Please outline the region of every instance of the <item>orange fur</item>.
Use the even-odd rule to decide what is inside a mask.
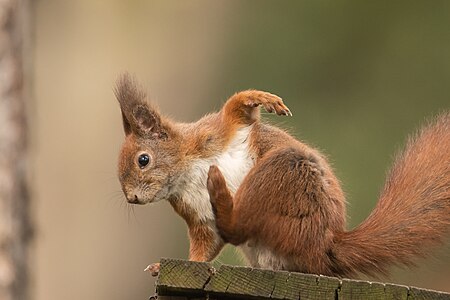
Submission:
[[[318,153],[300,143],[267,152],[246,177],[233,198],[227,190],[226,183],[218,168],[210,167],[208,186],[218,228],[225,241],[238,245],[249,241],[269,248],[283,263],[276,268],[294,271],[339,276],[355,276],[358,272],[370,275],[387,274],[390,265],[411,265],[414,259],[428,254],[431,247],[441,243],[450,226],[450,112],[440,116],[434,123],[424,128],[416,138],[411,139],[404,152],[396,161],[375,210],[362,224],[352,231],[344,231],[344,198],[336,180],[328,166]]]
[[[171,194],[176,181],[192,167],[193,161],[214,158],[225,151],[239,129],[259,122],[259,105],[263,105],[268,111],[284,115],[290,115],[290,111],[283,103],[279,97],[265,92],[251,90],[238,93],[232,96],[225,104],[220,112],[208,115],[194,123],[176,123],[161,115],[154,105],[150,104],[144,91],[130,75],[124,74],[119,78],[115,91],[116,97],[121,107],[124,129],[126,137],[120,153],[118,165],[120,180],[124,194],[129,202],[135,204],[145,204],[164,199],[168,200],[175,210],[186,222],[189,228],[190,246],[189,260],[210,261],[219,253],[223,246],[223,242],[216,230],[214,219],[204,220],[201,216],[203,212],[199,210],[185,199],[179,193]],[[137,163],[137,156],[143,152],[148,154],[151,160],[148,166],[141,169]],[[205,176],[204,189],[207,196]],[[204,199],[209,204],[210,199]]]
[[[345,232],[345,199],[339,183],[326,159],[320,152],[297,140],[282,130],[261,122],[258,105],[281,116],[291,114],[278,96],[255,90],[243,91],[230,97],[219,112],[210,114],[193,123],[177,123],[165,117],[146,99],[146,95],[135,81],[126,74],[119,79],[115,92],[121,108],[125,137],[118,164],[120,182],[127,200],[134,204],[145,204],[167,199],[178,214],[186,221],[190,239],[189,260],[210,261],[218,254],[225,242],[242,246],[252,266],[342,276],[353,276],[358,273],[375,274],[386,273],[389,266],[395,264],[410,265],[415,257],[426,255],[431,246],[438,244],[447,232],[450,224],[450,113],[444,114],[408,144],[406,150],[396,162],[377,206],[369,218],[354,230]],[[148,156],[148,164],[140,165],[139,158],[142,153]],[[218,167],[207,168],[216,163],[223,163]],[[158,266],[153,264],[151,271],[157,270]],[[236,190],[229,191],[232,182]]]

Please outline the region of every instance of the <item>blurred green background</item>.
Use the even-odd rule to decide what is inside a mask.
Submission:
[[[127,70],[138,77],[163,112],[181,121],[193,121],[210,111],[220,109],[222,103],[236,91],[253,88],[269,91],[281,96],[294,114],[293,118],[267,117],[269,121],[287,129],[294,135],[324,151],[330,158],[348,196],[349,228],[364,220],[374,206],[393,156],[403,145],[406,137],[428,118],[450,107],[450,1],[437,1],[229,1],[150,1],[86,0],[68,1],[42,0],[35,2],[33,104],[31,108],[32,150],[34,165],[33,187],[37,230],[33,254],[33,293],[38,300],[67,299],[146,299],[153,291],[153,279],[143,272],[144,267],[162,257],[187,258],[188,244],[185,225],[167,203],[131,208],[125,204],[116,175],[116,163],[123,136],[119,109],[112,92],[112,87],[119,73]],[[446,244],[430,259],[419,261],[419,267],[409,270],[393,269],[393,276],[386,281],[441,290],[450,292],[450,245]],[[240,263],[239,258],[230,247],[217,261],[224,263]]]

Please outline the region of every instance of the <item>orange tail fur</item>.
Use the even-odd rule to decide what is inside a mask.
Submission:
[[[357,272],[373,275],[379,273],[387,273],[387,268],[392,265],[412,265],[414,258],[425,256],[432,246],[439,244],[449,229],[450,221],[450,113],[447,112],[438,117],[436,121],[428,125],[409,141],[405,151],[397,159],[389,175],[376,207],[369,217],[354,230],[337,235],[334,251],[337,272],[344,275]]]

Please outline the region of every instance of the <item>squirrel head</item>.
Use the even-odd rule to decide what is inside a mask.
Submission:
[[[119,156],[118,173],[123,192],[128,202],[135,204],[144,204],[166,199],[170,196],[170,187],[173,180],[173,175],[178,173],[177,167],[180,166],[179,160],[179,154],[180,137],[173,128],[169,120],[163,118],[155,107],[147,102],[147,97],[145,92],[130,75],[124,74],[118,80],[114,92],[121,109],[125,139]]]

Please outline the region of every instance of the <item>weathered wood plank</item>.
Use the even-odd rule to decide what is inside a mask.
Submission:
[[[341,284],[339,279],[332,277],[322,276],[318,276],[318,281],[316,287],[309,293],[311,294],[310,299],[335,299],[337,290]],[[314,294],[312,294],[312,291],[314,291]],[[305,295],[304,298],[306,298]]]
[[[281,271],[264,270],[246,267],[238,267],[223,265],[216,272],[211,271],[212,266],[207,263],[199,263],[180,260],[162,259],[161,268],[157,284],[157,291],[160,299],[273,299],[285,300],[326,299],[397,299],[401,300],[430,299],[441,299],[450,300],[450,294],[398,285],[347,279],[340,280],[336,278],[330,277]]]
[[[158,295],[166,296],[194,296],[198,295],[200,296],[205,295],[204,287],[210,277],[211,264],[207,263],[192,262],[183,260],[163,259],[161,261],[160,271],[157,282],[157,291]]]
[[[246,277],[241,277],[237,280],[231,281],[228,287],[227,292],[232,294],[248,296],[253,297],[258,297],[269,298],[273,290],[274,284],[273,280],[272,280],[274,276],[272,271],[256,269],[251,269]],[[231,270],[231,274],[233,277],[234,270]],[[218,274],[220,277],[220,268]]]
[[[409,290],[408,300],[427,300],[431,299],[436,300],[450,300],[450,294],[436,291],[411,287]]]
[[[408,298],[409,289],[407,286],[390,284],[385,284],[385,297],[386,299],[403,300],[407,300]]]
[[[351,299],[362,299],[360,300],[367,299],[369,300],[374,299],[385,299],[385,294],[384,285],[379,283],[374,283],[365,281],[361,281],[344,279],[342,281],[340,290],[338,292],[338,299],[344,299],[342,300]]]
[[[242,267],[224,266],[219,269],[206,286],[205,290],[209,295],[222,297],[227,296],[270,299],[298,300],[299,298],[304,299],[335,299],[336,290],[341,282],[335,278],[307,274],[291,273],[283,271],[277,272],[269,270],[264,270]]]
[[[249,275],[253,268],[239,267],[235,267],[226,265],[222,265],[216,272],[205,287],[205,291],[209,294],[214,297],[223,297],[228,296],[231,294],[237,297],[241,295],[245,295],[245,292],[241,293],[239,287],[243,287],[247,285],[251,280]],[[248,295],[249,297],[252,295]]]
[[[298,292],[291,283],[291,281],[289,281],[291,273],[284,271],[280,271],[278,272],[274,272],[274,285],[271,297],[273,299],[283,299],[285,300],[298,299]]]
[[[340,284],[340,281],[336,278],[308,274],[294,273],[290,273],[289,282],[291,289],[295,290],[298,295],[296,299],[300,298],[301,299],[335,299],[336,291]]]

